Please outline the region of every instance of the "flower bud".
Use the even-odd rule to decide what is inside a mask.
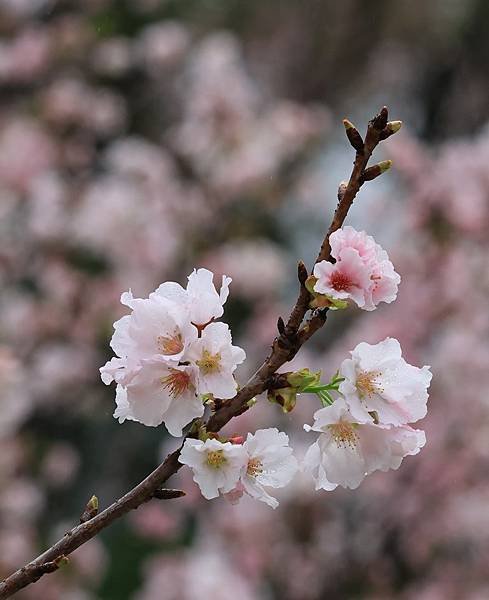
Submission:
[[[53,561],[58,569],[65,566],[69,564],[70,560],[67,556],[63,555],[61,555]]]
[[[99,502],[97,496],[93,495],[90,499],[86,505],[85,509],[80,518],[80,523],[84,523],[88,521],[97,515],[99,507]]]
[[[364,143],[362,138],[360,134],[353,124],[347,119],[343,119],[343,122],[345,129],[347,137],[354,149],[358,152],[363,152],[364,148]]]
[[[398,132],[402,126],[402,121],[390,121],[392,122],[388,122],[386,127],[382,131],[379,136],[379,140],[384,140],[391,136],[392,135]]]
[[[390,168],[392,164],[392,160],[384,160],[371,167],[367,168],[363,173],[362,178],[362,182],[370,181],[376,178],[386,171]]]
[[[338,187],[337,196],[338,200],[341,201],[346,191],[348,184],[349,183],[345,181],[341,181]]]
[[[291,387],[286,388],[282,388],[268,391],[268,400],[273,403],[277,404],[282,407],[283,413],[288,413],[292,411],[296,404],[297,396],[297,390]]]
[[[244,437],[240,435],[238,435],[228,438],[228,441],[233,444],[243,444],[244,440]]]

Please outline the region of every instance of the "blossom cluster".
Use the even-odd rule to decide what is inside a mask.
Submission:
[[[316,264],[314,270],[315,283],[313,288],[315,292],[325,296],[334,302],[351,300],[361,309],[371,311],[375,309],[380,302],[390,303],[396,299],[400,277],[395,271],[393,265],[384,249],[370,236],[363,232],[356,231],[353,227],[347,226],[332,233],[330,237],[331,256],[336,260],[334,264],[326,260],[321,261]]]
[[[203,397],[213,395],[224,399],[233,397],[238,389],[233,372],[245,357],[244,350],[232,344],[231,332],[225,323],[214,321],[223,315],[223,305],[228,297],[230,278],[223,276],[219,294],[213,283],[213,274],[206,269],[198,269],[189,276],[186,290],[174,282],[165,282],[145,299],[135,299],[130,291],[123,294],[120,301],[133,311],[115,323],[111,346],[118,357],[112,359],[99,370],[105,384],[117,383],[115,416],[122,422],[127,419],[154,426],[164,423],[171,435],[180,436],[183,428],[195,418],[204,415]]]
[[[267,493],[266,487],[281,488],[288,484],[298,469],[298,464],[288,444],[288,436],[274,428],[257,430],[254,434],[248,433],[247,440],[241,443],[222,442],[211,437],[205,441],[194,439],[187,439],[179,458],[180,462],[192,468],[194,475],[194,480],[199,486],[205,498],[210,499],[217,497],[219,493],[228,494],[233,502],[245,493],[275,508],[279,505],[278,501]]]
[[[304,468],[313,475],[317,489],[333,490],[339,485],[353,489],[359,485],[365,476],[377,470],[398,469],[404,456],[417,454],[426,442],[424,431],[413,429],[408,425],[425,416],[427,410],[428,388],[432,377],[429,367],[418,368],[407,363],[402,357],[399,342],[391,337],[375,345],[360,343],[351,353],[351,358],[343,360],[339,372],[338,398],[315,413],[313,426],[305,425],[306,431],[320,432],[319,438],[309,447],[304,460]]]
[[[204,414],[206,400],[231,399],[238,389],[233,373],[245,357],[244,350],[234,345],[228,325],[218,321],[229,293],[230,278],[223,275],[220,292],[214,287],[212,271],[200,268],[189,275],[186,289],[174,282],[165,282],[145,299],[135,299],[130,291],[123,294],[120,301],[132,311],[115,323],[111,346],[117,355],[100,369],[103,383],[117,382],[115,415],[122,422],[127,419],[155,427],[163,422],[171,435],[181,436],[184,427]],[[317,440],[309,447],[302,462],[302,469],[314,478],[316,489],[334,490],[338,485],[356,489],[366,475],[378,470],[397,469],[405,456],[418,453],[425,443],[425,433],[409,426],[426,415],[431,374],[429,367],[417,368],[404,360],[399,342],[391,337],[374,345],[359,343],[328,385],[320,382],[320,374],[305,369],[287,374],[287,385],[279,390],[269,390],[269,398],[288,412],[295,407],[297,394],[316,393],[324,407],[315,412],[313,425],[304,424],[305,431],[319,433]],[[275,508],[279,503],[264,488],[281,488],[291,481],[298,467],[286,434],[273,428],[260,430],[246,439],[228,439],[201,428],[185,440],[179,459],[181,463],[190,467],[204,497],[211,500],[221,494],[235,502],[245,493]],[[312,293],[325,294],[329,302],[350,299],[370,310],[381,301],[391,302],[396,296],[399,278],[385,251],[366,233],[346,227],[331,235],[331,251],[336,263],[324,261],[317,264],[314,273],[318,276]],[[317,296],[311,299],[311,308],[317,307]]]

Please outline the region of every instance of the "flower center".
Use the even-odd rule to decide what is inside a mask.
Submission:
[[[221,353],[211,354],[209,350],[204,349],[202,353],[202,358],[195,362],[204,375],[212,374],[220,370]]]
[[[357,389],[359,393],[360,397],[368,396],[369,397],[376,393],[381,393],[384,391],[377,380],[377,378],[382,374],[378,371],[367,371],[369,372],[362,371],[357,375],[356,384]]]
[[[257,458],[252,458],[248,461],[247,470],[247,475],[251,477],[255,477],[258,475],[263,472],[263,465],[261,461]]]
[[[348,445],[351,449],[355,449],[359,438],[355,430],[356,425],[352,423],[344,421],[340,421],[338,423],[327,426],[338,448],[346,448]]]
[[[330,284],[333,289],[339,292],[342,291],[349,291],[353,285],[351,278],[345,274],[339,271],[334,271],[331,275],[330,280]]]
[[[162,386],[167,389],[172,397],[175,398],[181,395],[189,389],[192,384],[191,383],[190,376],[187,372],[176,369],[170,369],[170,374],[160,379]]]
[[[207,451],[207,457],[206,462],[208,466],[214,469],[219,469],[227,463],[227,459],[222,449],[219,450]]]
[[[180,353],[184,349],[184,345],[183,340],[181,334],[175,332],[173,336],[157,336],[157,345],[158,349],[162,354],[169,355],[175,355]]]

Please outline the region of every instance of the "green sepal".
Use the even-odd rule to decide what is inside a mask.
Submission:
[[[297,390],[291,387],[286,388],[277,389],[273,390],[269,390],[268,395],[268,400],[273,403],[278,404],[282,409],[284,413],[288,413],[292,411],[296,405],[297,397]]]
[[[291,387],[295,388],[299,392],[312,385],[316,385],[320,384],[321,370],[315,373],[311,372],[308,368],[303,368],[298,371],[290,373],[287,377],[287,380]]]

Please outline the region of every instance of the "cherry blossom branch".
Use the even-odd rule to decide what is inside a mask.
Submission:
[[[21,589],[37,581],[42,575],[55,571],[68,561],[67,556],[122,516],[154,498],[163,499],[177,498],[185,494],[181,491],[162,489],[162,485],[183,466],[178,460],[182,446],[173,452],[145,479],[102,512],[98,512],[98,502],[95,497],[88,503],[79,525],[73,528],[45,552],[0,583],[0,600],[10,597]],[[298,273],[300,288],[297,300],[286,323],[280,317],[277,324],[279,334],[273,342],[270,353],[256,372],[231,400],[224,401],[216,400],[213,413],[204,426],[208,432],[217,432],[233,418],[248,410],[256,396],[273,387],[275,382],[274,377],[278,369],[295,357],[300,349],[326,322],[327,312],[325,308],[314,311],[306,324],[302,324],[310,308],[311,297],[305,285],[309,274],[304,262],[299,262]],[[329,236],[342,226],[356,196],[363,183],[373,179],[389,168],[391,161],[384,161],[367,169],[367,164],[376,146],[399,129],[400,121],[388,122],[388,111],[385,107],[369,122],[364,141],[358,131],[348,120],[344,120],[347,137],[356,151],[352,172],[349,181],[340,185],[337,206],[331,223],[322,243],[316,262],[326,260],[333,262],[330,251]],[[187,437],[193,437],[196,433],[193,427]]]

